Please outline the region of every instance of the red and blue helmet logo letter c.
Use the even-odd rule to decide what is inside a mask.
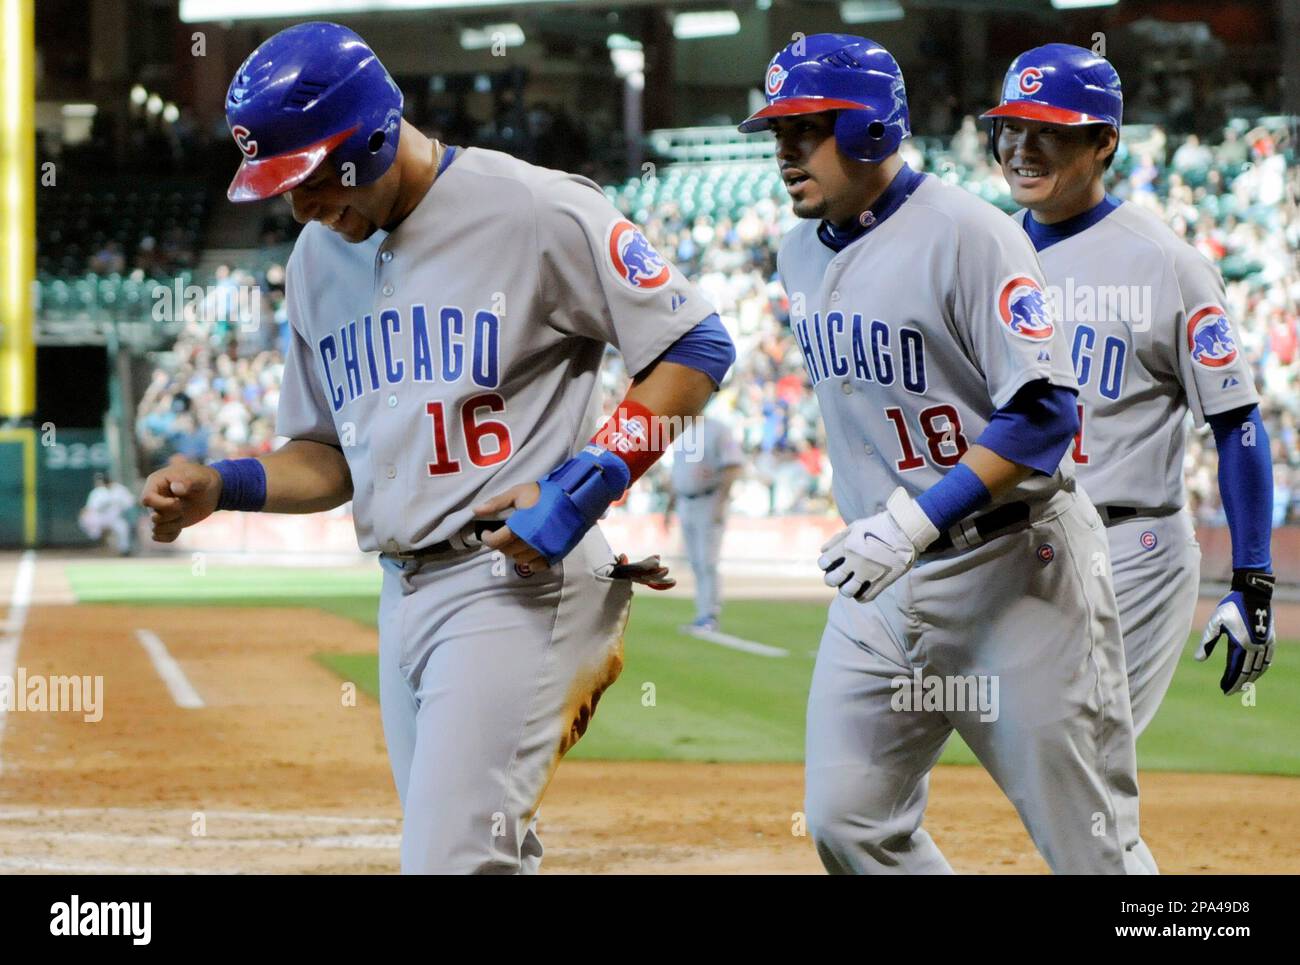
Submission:
[[[242,125],[236,125],[231,128],[231,133],[237,145],[245,157],[250,158],[256,158],[258,147],[257,141],[250,138],[251,131]]]
[[[1041,89],[1043,73],[1041,69],[1036,67],[1027,67],[1020,71],[1018,78],[1018,88],[1020,92],[1027,95],[1035,93]]]

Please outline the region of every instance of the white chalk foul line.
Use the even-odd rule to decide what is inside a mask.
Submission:
[[[188,680],[180,666],[167,650],[163,642],[153,631],[146,629],[137,629],[135,634],[150,657],[157,672],[167,687],[177,705],[188,710],[205,707],[203,700]]]
[[[27,550],[22,554],[16,573],[11,596],[7,623],[4,633],[0,638],[0,676],[10,683],[6,685],[10,687],[16,675],[18,650],[32,595],[36,555],[33,550]],[[7,719],[7,714],[4,705],[0,703],[0,743],[2,743]],[[3,759],[0,757],[0,773],[3,773]]]
[[[40,830],[28,828],[0,829],[0,840],[12,837],[26,842],[36,840],[74,844],[121,844],[147,848],[219,850],[224,849],[300,849],[304,848],[337,849],[397,850],[400,846],[400,834],[325,835],[282,838],[226,838],[211,836],[200,836]]]
[[[302,824],[356,825],[363,826],[398,827],[401,819],[302,814],[287,812],[271,812],[212,810],[197,807],[189,810],[175,809],[109,807],[103,808],[45,808],[11,807],[0,809],[0,821],[17,821],[56,817],[105,817],[118,816],[156,818],[173,817],[186,823],[190,822],[196,813],[210,820],[254,821]]]
[[[789,655],[789,651],[784,649],[755,642],[720,632],[701,629],[692,629],[691,635],[703,640],[722,646],[749,653],[769,657],[784,657]]]

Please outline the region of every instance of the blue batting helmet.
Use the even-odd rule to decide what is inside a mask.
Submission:
[[[980,116],[987,119],[1007,117],[1064,125],[1107,124],[1119,129],[1122,119],[1122,90],[1119,76],[1112,65],[1104,58],[1085,48],[1067,44],[1053,43],[1032,49],[1016,57],[1005,75],[1000,105]]]
[[[237,71],[227,93],[226,114],[231,133],[245,158],[227,192],[231,202],[265,199],[286,192],[305,181],[332,151],[339,166],[350,163],[355,185],[373,183],[391,166],[397,152],[403,103],[402,93],[371,49],[355,32],[334,23],[314,22],[292,26],[272,36],[253,51]]]
[[[768,128],[773,118],[831,111],[838,112],[834,132],[838,147],[846,156],[863,161],[879,162],[894,153],[903,139],[911,134],[903,76],[895,59],[885,48],[867,38],[842,34],[817,34],[797,39],[774,56],[766,71],[764,88],[767,104],[739,125],[740,132],[751,133]]]

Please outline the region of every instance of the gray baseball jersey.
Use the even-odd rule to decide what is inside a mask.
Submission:
[[[461,151],[401,225],[353,246],[317,222],[305,226],[287,266],[287,308],[292,331],[276,427],[281,435],[341,446],[354,486],[353,513],[362,550],[405,551],[445,540],[468,522],[478,499],[542,477],[578,450],[591,433],[598,373],[606,342],[620,349],[629,372],[639,372],[714,310],[605,198],[597,186],[584,178],[536,167],[497,152],[472,148]]]
[[[806,758],[807,820],[823,864],[832,872],[930,872],[950,870],[937,847],[921,827],[929,773],[953,729],[959,731],[1008,795],[1054,871],[1123,873],[1149,870],[1149,854],[1139,836],[1134,742],[1114,593],[1106,568],[1095,565],[1107,552],[1101,522],[1091,503],[1075,492],[1069,453],[1051,476],[1036,474],[999,499],[1030,502],[1029,526],[978,545],[927,556],[867,605],[836,597],[820,647],[809,699]],[[955,466],[998,409],[1031,380],[1074,388],[1067,335],[1048,309],[1039,262],[1024,232],[996,209],[959,188],[927,177],[864,235],[836,253],[825,245],[811,221],[797,225],[780,248],[779,269],[791,300],[792,323],[825,419],[838,508],[847,521],[872,515],[898,484],[916,496]],[[958,690],[981,685],[1007,687],[983,715],[975,713]],[[924,678],[950,693],[940,701],[900,703]]]
[[[1184,420],[1189,408],[1198,426],[1210,415],[1259,402],[1248,363],[1233,337],[1222,280],[1216,268],[1201,254],[1177,236],[1153,214],[1126,201],[1092,225],[1039,251],[1051,298],[1071,339],[1073,363],[1080,386],[1081,427],[1073,452],[1077,475],[1096,504],[1174,510],[1184,505]],[[1025,211],[1014,216],[1023,225]]]
[[[929,488],[957,463],[986,426],[994,410],[1007,403],[1024,384],[1037,379],[1074,387],[1067,336],[1045,310],[1041,269],[1026,235],[993,207],[962,190],[926,176],[908,200],[883,223],[837,254],[819,241],[816,223],[803,221],[782,242],[777,267],[791,302],[791,321],[826,423],[836,503],[846,521],[874,514],[898,484],[914,496]],[[1044,498],[1061,487],[1074,471],[1067,457],[1053,476],[1034,475],[998,501]]]
[[[1200,553],[1192,522],[1184,510],[1185,421],[1189,409],[1198,426],[1210,415],[1258,402],[1250,369],[1231,333],[1222,281],[1214,266],[1150,212],[1122,201],[1112,210],[1104,205],[1038,243],[1050,295],[1071,335],[1072,356],[1080,386],[1080,429],[1073,448],[1076,471],[1085,489],[1100,507],[1134,507],[1140,514],[1116,520],[1107,529],[1114,585],[1119,607],[1135,733],[1140,735],[1153,718],[1169,686],[1190,630],[1199,585]],[[1015,215],[1022,227],[1027,213]]]

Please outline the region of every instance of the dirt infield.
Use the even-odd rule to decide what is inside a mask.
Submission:
[[[339,679],[310,659],[313,653],[373,651],[374,631],[313,610],[38,605],[29,610],[18,661],[27,673],[104,676],[103,719],[89,724],[77,713],[10,712],[0,749],[0,872],[382,872],[396,870],[399,814],[386,760],[377,704],[361,693],[351,707]],[[547,872],[709,873],[752,872],[817,873],[820,869],[808,839],[794,833],[803,791],[799,766],[582,762],[563,764],[540,813]],[[1165,872],[1295,872],[1300,870],[1300,779],[1151,773],[1142,776],[1145,833]],[[927,826],[960,872],[1045,872],[1007,801],[979,768],[941,768],[935,775]],[[181,667],[205,705],[182,708],[141,640],[140,630],[156,637]]]

